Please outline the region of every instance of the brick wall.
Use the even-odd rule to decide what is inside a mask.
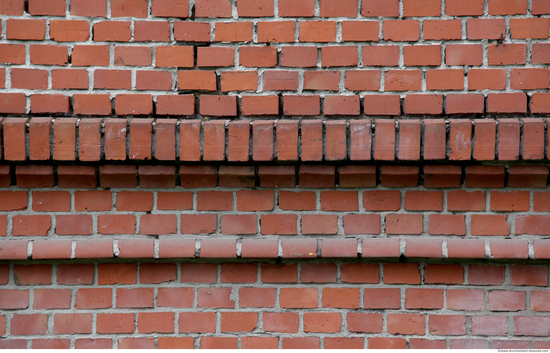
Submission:
[[[550,348],[548,270],[550,251],[549,133],[547,116],[550,112],[550,2],[541,0],[0,0],[0,348]]]
[[[0,333],[9,335],[11,339],[0,341],[3,348],[156,348],[475,348],[480,349],[549,348],[547,337],[550,328],[548,282],[548,265],[454,264],[435,262],[313,262],[278,264],[266,262],[230,262],[214,263],[164,262],[67,264],[69,263],[0,266],[0,305],[5,313],[0,318]]]
[[[101,115],[195,115],[219,117],[252,116],[323,116],[477,114],[544,114],[550,112],[549,83],[550,44],[549,39],[550,7],[546,0],[388,0],[304,0],[300,1],[154,0],[2,0],[0,4],[1,35],[0,40],[0,113],[19,114]]]

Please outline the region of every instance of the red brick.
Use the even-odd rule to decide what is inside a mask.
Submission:
[[[385,76],[385,91],[421,91],[421,83],[422,79],[420,70],[388,70]]]
[[[536,311],[550,311],[550,308],[548,299],[550,298],[550,294],[548,291],[544,290],[534,290],[532,291],[531,292],[531,310]]]
[[[261,215],[261,230],[262,234],[275,235],[292,235],[297,234],[297,219],[296,215],[283,215],[272,214],[268,215]]]
[[[498,340],[494,339],[493,342],[493,349],[528,349],[532,346],[530,341],[522,340]]]
[[[71,306],[71,289],[35,289],[34,294],[33,308],[38,309],[69,309]]]
[[[117,288],[116,295],[116,304],[117,308],[153,308],[153,303],[154,297],[153,288]]]
[[[96,240],[88,239],[86,240],[77,240],[76,244],[75,253],[75,258],[79,259],[88,258],[110,258],[114,256],[113,251],[113,240],[109,239]]]
[[[6,22],[6,35],[7,39],[24,40],[44,40],[46,29],[46,20],[38,19],[7,19]]]
[[[69,334],[71,333],[75,334],[90,334],[92,331],[92,313],[72,314],[60,314],[56,313],[54,317],[54,327],[53,334]]]
[[[261,281],[265,283],[296,283],[298,278],[297,269],[297,265],[277,265],[265,263],[261,265]]]
[[[149,214],[141,215],[140,222],[140,233],[147,235],[162,235],[175,234],[177,231],[177,216],[173,214],[157,214],[153,215]]]
[[[523,124],[523,137],[524,141],[522,153],[522,157],[525,159],[540,159],[544,158],[544,136],[543,138],[544,130],[544,124],[541,119],[533,118],[527,118],[522,120]]]
[[[51,217],[48,215],[23,215],[19,216],[13,216],[12,223],[12,235],[16,236],[23,235],[48,235],[51,228]]]
[[[249,264],[221,264],[221,272],[220,281],[223,283],[253,283],[257,281],[257,264],[253,263]]]
[[[466,187],[476,187],[489,188],[494,187],[504,187],[504,171],[503,167],[497,166],[491,166],[471,165],[466,168],[466,179],[465,181]]]
[[[200,347],[202,349],[237,349],[238,345],[238,337],[202,337]]]
[[[385,45],[383,46],[369,46],[363,47],[363,65],[374,66],[397,66],[399,58],[399,47],[392,45]]]
[[[172,77],[169,72],[159,71],[136,71],[136,90],[164,90],[166,91],[171,90],[172,84]]]
[[[305,312],[304,315],[304,332],[340,332],[341,328],[341,314],[337,313],[309,313]]]
[[[324,288],[323,291],[322,306],[332,308],[347,308],[352,309],[359,308],[360,304],[360,288]]]
[[[102,21],[94,23],[93,28],[93,40],[105,42],[105,41],[124,42],[130,41],[132,35],[130,25],[131,27],[131,21]]]
[[[447,211],[484,211],[486,202],[485,201],[485,193],[482,191],[474,191],[470,192],[463,190],[459,190],[455,191],[451,191],[447,192]]]
[[[338,230],[338,216],[334,215],[302,215],[302,234],[337,234]]]
[[[233,300],[230,297],[231,292],[231,288],[199,288],[197,293],[198,307],[201,308],[234,308],[235,304]]]
[[[187,308],[193,307],[194,295],[194,288],[158,288],[157,301],[157,306],[160,307]]]
[[[3,289],[0,289],[1,296],[0,297],[0,308],[5,309],[23,309],[28,308],[29,302],[29,294],[28,290]]]
[[[203,239],[201,242],[201,251],[200,256],[204,258],[212,257],[215,258],[235,258],[237,254],[236,253],[236,239]]]
[[[33,339],[32,342],[32,348],[35,349],[69,349],[70,347],[70,340],[68,339]]]
[[[275,313],[267,312],[263,314],[263,329],[267,332],[295,333],[298,331],[299,317],[297,313]]]
[[[225,23],[221,22],[217,22],[215,26],[215,41],[220,42],[252,42],[253,22],[231,22]],[[231,13],[230,13],[228,17],[231,17]]]
[[[274,258],[278,257],[278,239],[243,239],[242,244],[242,258]]]
[[[71,15],[75,16],[92,17],[107,17],[107,4],[106,0],[75,0],[71,2],[70,7],[70,11]]]
[[[98,233],[103,234],[135,234],[136,230],[136,219],[135,215],[99,215],[97,229],[98,227]]]
[[[152,5],[151,12],[153,16],[160,17],[176,17],[187,18],[189,13],[189,4],[188,0],[153,0]]]
[[[509,173],[509,187],[527,187],[542,188],[546,187],[547,181],[547,177],[549,169],[547,166],[511,166]],[[534,195],[538,195],[535,192]]]
[[[505,114],[510,113],[522,113],[526,111],[527,107],[527,96],[523,93],[489,93],[487,99],[487,113],[500,113]]]
[[[201,95],[199,105],[200,103],[200,114],[208,116],[220,117],[229,116],[237,116],[237,104],[235,96],[223,96],[205,95]],[[206,152],[205,153],[205,160],[208,160]],[[207,124],[205,124],[205,133],[206,129]]]
[[[473,158],[476,160],[495,160],[496,121],[488,121],[477,119],[473,121],[475,122],[474,143],[475,147],[474,149]]]
[[[143,18],[147,17],[148,6],[148,2],[145,0],[112,0],[111,11],[112,17],[138,17]]]
[[[194,57],[193,48],[189,46],[159,46],[155,48],[156,56],[155,67],[182,67],[186,68],[193,67]],[[197,72],[195,77],[205,79],[203,78],[211,79],[211,72],[201,71]],[[187,74],[192,75],[192,72],[179,71],[178,74],[179,79],[184,78],[188,78]],[[198,89],[203,89],[205,83],[199,83]],[[180,88],[184,89],[188,87],[182,86],[182,82],[180,81]]]
[[[243,96],[241,99],[241,113],[246,116],[267,115],[277,115],[279,108],[279,98],[276,96],[264,96],[260,97],[256,96]]]
[[[94,276],[94,264],[71,264],[69,265],[61,264],[57,266],[57,284],[92,284]]]
[[[119,239],[118,243],[119,253],[118,258],[154,258],[154,239]]]
[[[25,10],[25,2],[22,0],[3,0],[1,10],[0,14],[4,15],[17,16],[22,16]],[[4,347],[7,348],[9,347]]]
[[[300,23],[299,40],[301,42],[331,42],[335,41],[336,37],[336,21],[328,21],[303,21]]]
[[[408,346],[405,338],[383,337],[369,337],[369,349],[404,349]]]
[[[501,285],[504,281],[504,266],[492,265],[470,265],[468,272],[468,283],[476,285]]]
[[[193,337],[158,337],[158,343],[157,347],[160,349],[192,349],[194,346],[194,341]]]
[[[55,240],[43,241],[37,240],[33,242],[33,253],[32,255],[33,259],[67,259],[71,258],[71,240]]]
[[[112,305],[112,290],[109,288],[79,288],[76,293],[75,298],[75,309],[89,309],[110,308]]]
[[[503,44],[498,46],[496,45],[489,45],[488,50],[488,61],[489,65],[500,65],[521,64],[525,64],[526,60],[526,49],[527,49],[525,44]]]
[[[510,291],[500,290],[493,290],[489,292],[488,296],[489,306],[489,310],[494,311],[516,311],[525,310],[525,292]]]
[[[333,264],[302,264],[301,273],[301,283],[327,283],[336,282],[337,272],[337,267]]]
[[[217,279],[218,266],[214,264],[204,264],[189,263],[181,265],[181,282],[204,283],[216,283]]]
[[[159,246],[159,256],[161,259],[166,258],[195,258],[195,239],[161,239]]]
[[[175,281],[177,269],[176,268],[176,264],[152,263],[144,263],[140,265],[140,283],[159,283]]]
[[[291,0],[281,0],[279,4],[279,16],[286,17],[314,17],[315,1],[313,0],[307,0],[298,2]]]
[[[513,285],[519,285],[542,286],[548,286],[548,268],[543,266],[525,265],[510,265],[510,273],[511,281]]]
[[[550,193],[546,192],[534,192],[533,195],[533,211],[538,212],[550,211]]]
[[[279,21],[273,22],[258,22],[257,27],[257,32],[258,42],[260,43],[295,42],[295,35],[294,37],[295,30],[295,23],[292,21]],[[275,66],[276,64],[276,54],[275,56]]]
[[[482,64],[482,57],[483,57],[481,44],[473,44],[469,45],[459,44],[451,44],[446,47],[446,54],[445,56],[447,65],[460,65],[458,66],[467,65],[478,66]]]
[[[383,35],[385,40],[390,41],[417,41],[419,38],[419,22],[416,20],[384,20],[382,25]]]
[[[408,309],[441,309],[443,306],[443,289],[433,289],[407,288],[406,293],[405,307]]]
[[[317,288],[281,288],[280,293],[280,297],[279,299],[281,308],[318,308],[318,292]]]
[[[437,284],[462,284],[464,281],[464,268],[460,265],[426,265],[424,269],[424,283]]]
[[[502,69],[472,69],[468,71],[468,90],[483,90],[487,89],[496,90],[504,90],[506,87],[506,70]]]
[[[175,166],[163,166],[159,165],[155,166],[146,166],[139,166],[140,187],[145,188],[174,188],[176,185],[176,170]],[[157,148],[156,153],[162,153],[161,147],[157,141]],[[173,140],[171,144],[173,153],[175,154],[175,144]],[[164,138],[164,136],[157,134],[157,140]],[[164,139],[170,141],[167,137]],[[157,130],[158,128],[158,120],[157,122]]]
[[[440,20],[423,20],[423,38],[426,40],[454,40],[461,39],[462,27],[460,19]]]
[[[514,334],[518,336],[546,336],[550,328],[550,318],[546,317],[542,317],[535,322],[532,317],[526,316],[514,316]]]
[[[380,234],[381,229],[380,216],[378,215],[358,215],[344,215],[343,218],[344,226],[344,230],[345,234],[349,235],[358,234]]]
[[[377,21],[342,21],[342,38],[344,42],[356,41],[360,42],[367,41],[378,41],[379,25]]]
[[[133,333],[135,330],[135,313],[113,313],[115,314],[98,313],[97,316],[96,328],[98,333],[107,333],[111,334],[118,333]]]
[[[212,312],[184,312],[179,314],[179,332],[200,333],[204,333],[215,332],[216,328],[216,313]]]
[[[383,318],[382,314],[378,313],[370,313],[352,312],[348,312],[347,317],[348,330],[352,332],[371,333],[381,333],[383,328]]]
[[[357,239],[324,239],[322,242],[322,246],[321,250],[322,256],[326,258],[335,257],[349,257],[353,258],[357,257]]]
[[[138,331],[141,333],[173,333],[174,331],[175,314],[171,312],[156,312],[152,313],[146,312],[138,313]]]
[[[118,349],[153,349],[155,345],[154,338],[142,337],[135,338],[131,337],[127,337],[123,338],[118,338]]]
[[[420,272],[418,268],[418,264],[413,263],[409,263],[403,264],[391,263],[393,264],[384,264],[384,277],[383,279],[385,284],[396,284],[400,283],[411,284],[420,284]]]
[[[513,191],[505,192],[495,191],[491,191],[490,195],[491,201],[491,211],[529,211],[530,205],[530,195],[528,191]]]
[[[485,295],[483,290],[469,289],[447,289],[447,308],[453,310],[473,310],[478,311],[483,309],[484,303],[484,297]]]
[[[29,89],[42,90],[47,89],[48,83],[47,72],[44,70],[35,69],[19,68],[13,68],[11,71],[11,76],[12,88]]]
[[[170,41],[170,27],[168,21],[135,21],[134,24],[134,41],[159,41],[166,42]]]
[[[465,215],[447,215],[433,214],[429,216],[429,233],[433,235],[466,235]]]
[[[423,222],[422,220],[423,216],[419,214],[389,214],[385,216],[386,228],[386,234],[421,234],[423,230]]]
[[[248,288],[239,288],[239,305],[242,307],[270,308],[275,307],[276,297],[276,288],[254,288],[250,287]],[[264,313],[263,319],[264,323],[263,329],[267,331],[266,326],[267,313]],[[296,326],[298,321],[296,316]]]
[[[12,317],[10,324],[10,335],[43,335],[47,333],[48,327],[48,314],[23,314],[17,315],[17,314]]]
[[[258,320],[258,313],[252,312],[222,312],[221,315],[221,332],[251,332],[256,328]]]
[[[387,321],[388,328],[387,326],[388,333],[392,334],[415,335],[413,334],[421,335],[425,335],[425,316],[418,314],[398,313],[400,314],[388,314]]]
[[[177,41],[200,42],[210,42],[211,34],[211,27],[210,23],[202,22],[188,22],[178,21],[174,23],[174,39]],[[172,13],[169,13],[167,17],[172,17]],[[153,12],[154,10],[154,4],[153,6]]]
[[[449,336],[458,335],[466,335],[466,316],[460,315],[429,315],[428,327],[431,335],[445,335]]]
[[[419,171],[418,166],[403,166],[383,165],[381,168],[381,185],[389,187],[414,187],[418,185]]]
[[[98,285],[113,284],[135,284],[137,280],[137,265],[134,264],[119,263],[115,264],[102,264],[98,265]]]
[[[19,64],[25,64],[26,49],[24,45],[18,44],[1,44],[0,47],[2,50],[2,54],[0,54],[0,62],[4,63]]]
[[[510,235],[510,229],[509,224],[507,220],[507,216],[503,215],[472,215],[471,218],[471,231],[470,229],[472,235]]]
[[[550,22],[547,18],[519,18],[515,19],[510,19],[510,27],[511,37],[514,39],[525,39],[529,38],[538,39],[548,39],[549,35],[548,33]]]
[[[406,239],[406,247],[405,256],[410,257],[440,258],[442,257],[442,240],[424,239]]]

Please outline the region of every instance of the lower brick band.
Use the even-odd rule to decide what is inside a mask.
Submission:
[[[308,348],[438,348],[549,349],[550,295],[548,291],[548,264],[493,263],[389,262],[302,261],[279,264],[271,262],[152,262],[136,261],[111,263],[46,262],[38,264],[16,263],[0,266],[0,336],[0,348]]]

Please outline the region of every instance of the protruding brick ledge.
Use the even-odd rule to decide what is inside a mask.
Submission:
[[[59,118],[0,118],[3,130],[2,157],[4,161],[49,161],[68,162],[127,161],[234,162],[276,162],[401,161],[516,161],[520,160],[533,161],[546,160],[548,156],[548,136],[546,118],[471,119],[437,119],[409,120],[379,119],[347,120],[239,120],[235,121],[217,120],[212,121],[144,118],[137,119]]]
[[[0,240],[0,260],[28,260],[111,259],[115,258],[124,259],[192,259],[196,258],[207,259],[266,259],[361,258],[400,258],[467,259],[520,260],[524,259],[546,260],[550,259],[550,239],[449,239],[427,238],[350,238],[320,239],[310,238],[288,239],[275,238],[266,239],[219,238],[213,239],[175,238],[151,239],[132,239],[126,238],[112,239],[64,240]]]
[[[211,188],[215,187],[236,188],[269,187],[331,188],[335,187],[348,188],[374,187],[378,185],[385,187],[415,187],[422,184],[425,188],[457,188],[463,185],[468,188],[545,188],[548,184],[550,167],[546,165],[512,165],[508,167],[496,165],[471,165],[467,166],[451,165],[381,165],[347,165],[339,166],[324,164],[322,165],[262,165],[258,166],[170,165],[102,165],[98,167],[77,165],[15,165],[0,165],[0,187],[11,187],[13,180],[19,188],[47,188],[57,186],[63,188],[149,188],[157,189],[181,187],[186,188]]]

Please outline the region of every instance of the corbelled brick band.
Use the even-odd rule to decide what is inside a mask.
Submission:
[[[0,348],[449,348],[550,349],[550,216],[548,115],[550,111],[550,1],[539,0],[0,0]]]
[[[43,161],[70,162],[126,161],[237,162],[277,162],[399,161],[516,161],[520,160],[547,161],[549,141],[546,118],[471,119],[429,119],[413,120],[407,119],[315,120],[274,120],[234,121],[222,120],[208,121],[194,120],[126,118],[89,119],[61,118],[0,118],[4,138],[0,147],[5,161]]]

